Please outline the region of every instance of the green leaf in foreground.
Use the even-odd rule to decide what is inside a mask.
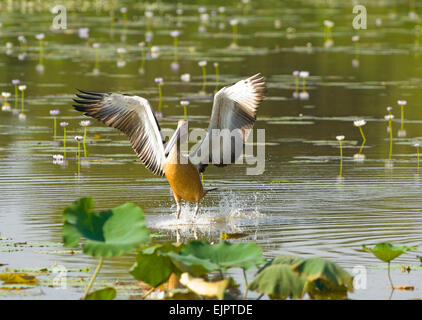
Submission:
[[[95,291],[86,296],[85,300],[111,300],[115,299],[116,295],[116,291],[115,289],[111,287],[108,287],[103,289]]]
[[[353,292],[353,277],[337,264],[322,258],[314,257],[316,258],[312,258],[304,259],[295,264],[291,266],[292,270],[296,271],[302,276],[306,277],[308,282],[316,282],[313,286],[317,285],[321,291],[330,288],[330,291],[340,289],[339,287],[345,287],[349,292]]]
[[[135,263],[130,270],[130,274],[137,280],[147,283],[153,287],[155,287],[167,281],[172,273],[176,273],[180,271],[172,262],[171,258],[166,253],[173,252],[177,254],[183,246],[175,245],[168,243],[164,243],[162,244],[157,244],[153,246],[145,248],[137,254]]]
[[[404,253],[408,251],[417,250],[417,247],[413,246],[393,246],[392,244],[388,243],[380,243],[371,248],[366,247],[366,245],[362,245],[362,249],[366,252],[370,252],[371,253],[379,259],[385,262],[389,262],[393,260]]]
[[[97,257],[106,257],[119,256],[123,254],[134,250],[141,245],[149,242],[149,232],[145,225],[144,214],[142,210],[136,205],[131,203],[127,203],[113,209],[98,213],[93,212],[94,204],[92,198],[81,198],[66,208],[63,214],[64,221],[63,234],[64,246],[69,247],[76,246],[82,237],[87,239],[83,245],[83,249],[84,253]]]
[[[197,275],[203,274],[215,270],[223,270],[234,267],[242,268],[246,270],[259,265],[265,262],[262,253],[262,249],[254,243],[233,243],[226,241],[222,241],[217,244],[213,244],[203,241],[191,241],[183,248],[179,254],[169,254],[173,261],[182,271]]]
[[[279,264],[269,266],[263,270],[258,275],[250,284],[248,288],[251,290],[266,294],[272,299],[282,299],[291,298],[295,299],[303,297],[304,289],[306,280],[291,269],[288,265]]]

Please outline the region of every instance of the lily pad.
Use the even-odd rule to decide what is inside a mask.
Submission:
[[[63,240],[66,247],[73,247],[77,245],[81,237],[87,238],[83,245],[83,249],[84,253],[97,257],[115,257],[134,250],[141,245],[149,242],[149,232],[145,225],[145,221],[143,211],[137,206],[131,203],[127,203],[113,209],[98,213],[93,212],[94,205],[93,199],[88,197],[79,199],[65,209],[64,214]]]
[[[83,300],[113,300],[116,296],[116,291],[114,288],[110,287],[102,289],[98,290],[97,290],[93,292],[86,296],[87,297]]]
[[[392,244],[388,243],[380,243],[371,248],[366,247],[366,245],[362,245],[362,249],[366,252],[369,252],[373,254],[379,259],[385,262],[389,262],[393,260],[404,253],[408,251],[417,250],[417,247],[413,246],[393,246]]]
[[[292,269],[302,275],[305,276],[308,282],[318,281],[322,281],[333,287],[339,287],[344,286],[349,292],[353,292],[353,277],[346,272],[345,270],[335,263],[321,258],[315,257],[317,258],[312,258],[304,259],[293,265],[292,264]]]
[[[290,266],[283,264],[275,264],[267,267],[259,273],[257,277],[250,283],[249,288],[251,290],[266,294],[272,299],[279,299],[294,298],[292,299],[302,298],[306,281],[306,279],[302,277],[297,273],[292,270]]]
[[[201,274],[216,270],[223,270],[234,267],[242,268],[246,270],[259,265],[265,262],[262,253],[262,249],[254,243],[233,243],[226,241],[222,241],[214,245],[204,241],[191,241],[190,243],[186,244],[179,254],[172,253],[171,256],[172,260],[182,268],[182,271],[193,272],[196,274]]]
[[[153,287],[155,287],[167,281],[172,273],[178,273],[179,269],[173,264],[171,259],[166,253],[172,252],[177,253],[181,250],[182,246],[177,246],[170,243],[164,243],[146,248],[140,251],[136,256],[136,262],[131,268],[130,272],[135,279],[147,283]],[[155,266],[157,267],[150,267]]]

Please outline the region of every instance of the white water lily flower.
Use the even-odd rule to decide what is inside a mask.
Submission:
[[[221,13],[225,13],[226,8],[224,6],[220,6],[219,8],[218,6],[218,12]]]
[[[296,70],[294,71],[293,71],[292,75],[296,77],[299,76],[300,72],[301,71]]]
[[[361,38],[357,35],[353,35],[355,36],[352,36],[352,41],[354,42],[358,42],[360,39]]]
[[[398,100],[397,103],[398,105],[403,106],[407,105],[407,101],[405,100]]]
[[[61,113],[60,112],[59,110],[58,110],[50,110],[50,115],[55,116]]]
[[[191,78],[191,75],[188,73],[184,73],[186,74],[182,74],[180,77],[181,81],[184,82],[190,82]]]
[[[330,20],[324,20],[324,26],[328,27],[326,28],[330,28],[334,27],[334,22]]]
[[[205,67],[207,65],[207,61],[203,60],[201,61],[199,61],[198,64],[199,67]]]
[[[84,120],[80,121],[80,126],[86,127],[90,125],[91,121],[90,123],[90,120]]]
[[[180,31],[178,30],[173,30],[175,31],[171,31],[170,36],[171,34],[171,37],[175,38],[179,36],[180,36]]]
[[[363,126],[367,123],[366,122],[365,120],[358,120],[354,121],[354,126],[359,127]]]
[[[309,72],[307,71],[300,71],[299,76],[303,78],[305,78],[309,77]]]
[[[229,22],[231,26],[235,26],[238,25],[238,20],[236,19],[231,19]]]
[[[21,91],[22,91],[26,90],[27,86],[25,85],[21,85],[17,88]]]
[[[163,82],[163,78],[162,77],[158,77],[154,79],[155,83],[160,84],[164,83]]]
[[[391,112],[392,111],[392,107],[390,106],[389,106],[386,108],[388,112]]]
[[[100,47],[100,43],[93,43],[92,46],[94,49],[98,49]]]
[[[83,137],[81,136],[75,136],[74,139],[79,142],[83,140]]]
[[[418,143],[416,143],[412,146],[419,148],[420,146],[420,144]]]
[[[126,53],[128,51],[124,48],[117,48],[117,53],[121,55]]]
[[[44,33],[39,33],[41,34],[36,34],[35,37],[37,40],[43,40],[45,37]]]
[[[151,54],[159,54],[160,50],[159,46],[152,46],[151,49]]]
[[[68,126],[68,122],[60,122],[60,126],[63,127],[67,127]]]
[[[341,141],[345,139],[345,136],[343,135],[338,135],[340,136],[336,136],[336,139],[339,141]]]
[[[389,115],[385,115],[384,119],[385,117],[385,120],[390,120],[394,119],[394,115],[390,114]]]
[[[2,92],[1,94],[3,98],[7,98],[6,99],[10,97],[11,95],[11,93],[9,92]]]
[[[18,85],[20,82],[21,81],[17,79],[13,79],[15,80],[12,80],[12,84],[14,85]]]
[[[180,105],[185,106],[187,106],[191,103],[187,100],[182,100],[181,102],[180,100]]]
[[[154,15],[152,11],[145,11],[145,17],[150,18],[152,18]]]

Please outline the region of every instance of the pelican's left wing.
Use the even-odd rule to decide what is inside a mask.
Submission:
[[[132,147],[141,161],[150,170],[155,174],[164,176],[164,163],[165,159],[164,152],[164,144],[159,125],[147,100],[142,97],[115,93],[103,93],[91,92],[79,90],[82,94],[75,94],[80,99],[73,99],[78,105],[74,105],[75,109],[102,122],[111,127],[116,128],[123,132],[128,137]]]
[[[220,141],[219,137],[213,140],[213,130],[217,128],[221,132],[225,129],[232,133],[236,130],[240,133],[243,145],[246,142],[250,132],[256,119],[256,113],[259,106],[263,99],[266,88],[264,78],[259,73],[240,81],[230,86],[225,87],[219,90],[214,97],[213,106],[208,131],[198,148],[190,154],[191,161],[197,165],[199,171],[203,173],[208,163],[212,163],[218,166],[224,166],[223,155],[224,151],[231,156],[231,164],[239,157],[240,153],[234,148],[234,144],[226,145],[231,150],[223,150],[224,146],[216,150],[212,144]]]

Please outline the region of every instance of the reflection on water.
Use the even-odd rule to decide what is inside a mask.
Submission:
[[[111,27],[106,12],[96,16],[95,12],[77,13],[67,33],[49,33],[50,14],[25,15],[28,24],[36,21],[36,31],[1,12],[3,40],[15,43],[17,34],[23,32],[28,40],[26,60],[19,60],[22,48],[16,47],[7,56],[4,48],[0,50],[0,90],[11,92],[10,105],[14,108],[12,79],[19,78],[28,86],[25,92],[25,121],[8,111],[0,111],[0,235],[18,241],[61,241],[61,215],[64,207],[80,196],[93,196],[98,209],[111,208],[130,200],[143,208],[152,232],[162,234],[156,241],[197,238],[218,241],[223,233],[246,233],[240,241],[254,240],[262,247],[267,257],[288,253],[297,255],[328,257],[351,271],[355,265],[371,266],[379,264],[374,257],[360,251],[361,245],[389,241],[396,244],[417,245],[422,241],[421,192],[421,177],[418,173],[415,143],[421,140],[422,112],[420,108],[422,83],[417,72],[422,67],[413,29],[414,23],[408,21],[406,10],[385,2],[386,8],[372,8],[382,23],[360,32],[358,64],[349,23],[351,10],[345,5],[330,8],[313,6],[311,1],[304,1],[299,8],[295,3],[274,1],[246,16],[234,6],[225,17],[211,15],[208,21],[198,20],[198,5],[186,5],[183,16],[161,24],[167,15],[174,17],[176,8],[171,2],[155,14],[150,26],[153,33],[152,43],[142,46],[137,44],[145,39],[146,25],[135,16],[143,16],[144,7],[135,6],[126,25],[118,21]],[[89,127],[86,146],[89,158],[81,162],[81,175],[77,176],[76,143],[72,137],[84,134],[79,123],[84,117],[72,109],[71,97],[76,87],[90,90],[131,92],[148,98],[155,109],[159,104],[155,77],[163,77],[162,128],[174,128],[184,112],[178,101],[189,98],[188,116],[192,127],[206,128],[217,78],[212,62],[219,62],[219,84],[230,83],[257,72],[264,73],[268,83],[268,97],[259,110],[256,128],[266,128],[266,171],[260,176],[247,176],[244,165],[222,168],[208,167],[205,177],[206,187],[221,187],[203,199],[199,219],[192,219],[194,208],[188,204],[182,207],[182,221],[175,220],[175,206],[166,180],[154,176],[139,163],[124,136],[96,122]],[[70,268],[93,267],[97,261],[82,254],[42,253],[29,246],[10,253],[0,241],[0,262],[12,267],[49,266],[56,262]],[[386,275],[378,270],[368,268],[368,290],[356,290],[352,298],[388,298]],[[101,280],[131,279],[127,272],[134,261],[133,254],[106,260]],[[53,138],[53,119],[48,112],[59,108],[58,122],[67,120],[67,157],[62,165],[53,164],[53,154],[63,154],[63,129],[57,126],[57,139]],[[307,70],[306,99],[295,98],[296,87],[293,70]],[[44,290],[42,298],[80,298],[81,288],[58,291],[51,288]],[[38,73],[38,44],[33,36],[45,31],[45,48],[42,73]],[[331,33],[333,44],[325,48],[322,20],[329,18],[337,20]],[[227,19],[240,18],[236,50],[229,49],[233,34]],[[170,32],[175,29],[181,30],[177,57],[178,68],[172,68],[174,49]],[[396,117],[392,120],[393,145],[390,158],[390,137],[384,117],[390,104]],[[394,269],[393,278],[402,285],[415,280],[416,270],[408,276]],[[363,148],[360,133],[353,125],[355,119],[366,119],[364,130],[367,141]],[[417,287],[414,292],[394,292],[393,299],[420,297],[422,292]],[[342,173],[339,179],[340,159],[336,135],[344,135]],[[201,93],[203,81],[199,60],[207,60],[206,94]],[[397,259],[398,263],[417,264],[416,253],[409,253]],[[408,100],[403,123],[400,118],[399,98]],[[89,39],[79,39],[77,29],[89,26]],[[125,47],[124,64],[117,65],[119,58],[116,48]],[[98,62],[91,45],[93,41],[101,43]],[[182,74],[190,74],[190,83],[180,80]],[[216,10],[217,5],[209,2],[209,10]],[[241,283],[241,275],[234,272],[234,277]]]

